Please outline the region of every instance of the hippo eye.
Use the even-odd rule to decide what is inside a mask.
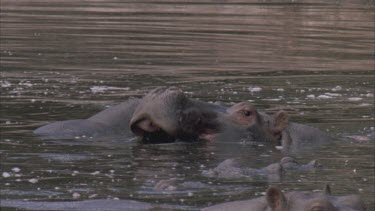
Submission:
[[[244,112],[243,110],[243,114],[246,116],[251,116],[252,115],[252,111],[245,110]]]

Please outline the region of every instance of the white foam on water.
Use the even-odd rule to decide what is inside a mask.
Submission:
[[[349,101],[351,101],[355,102],[363,100],[363,98],[355,97],[351,97],[353,98],[348,98]]]
[[[6,81],[0,81],[0,86],[4,88],[10,87],[12,84],[10,82]]]
[[[3,172],[2,175],[2,177],[7,178],[11,176],[11,174],[7,172]]]
[[[332,96],[324,95],[320,95],[316,98],[321,99],[329,99],[334,98]]]
[[[38,182],[38,179],[34,178],[28,180],[29,182],[34,184]]]
[[[330,90],[334,91],[338,91],[342,90],[342,87],[338,85],[338,86],[335,87]]]
[[[105,86],[94,86],[90,87],[91,92],[95,93],[109,91],[110,91],[122,90],[127,91],[131,89],[128,87],[121,87]]]
[[[251,92],[259,92],[263,89],[261,87],[255,86],[251,86],[247,89]]]

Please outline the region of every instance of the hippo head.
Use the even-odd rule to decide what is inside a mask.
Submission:
[[[267,208],[264,210],[281,211],[343,211],[361,211],[365,210],[363,203],[357,195],[339,196],[332,196],[331,191],[329,185],[326,185],[324,192],[308,192],[294,191],[284,194],[279,188],[275,187],[270,187],[266,192]]]
[[[144,97],[141,102],[135,110],[132,118],[130,121],[130,129],[135,134],[142,137],[145,142],[155,143],[160,142],[172,142],[177,139],[190,140],[199,139],[201,135],[203,137],[207,134],[212,133],[218,130],[219,126],[216,113],[202,104],[196,102],[186,97],[181,89],[174,87],[168,88],[158,88],[153,90]]]
[[[282,140],[282,135],[284,130],[288,125],[288,116],[286,112],[282,111],[277,112],[274,116],[270,116],[258,112],[254,105],[248,102],[241,102],[232,106],[227,109],[226,114],[222,122],[226,122],[226,128],[222,132],[223,134],[228,133],[232,133],[232,131],[236,131],[236,135],[241,139],[247,141],[256,141],[271,142],[277,144]]]
[[[241,140],[246,139],[246,141],[269,141],[276,142],[280,140],[282,132],[286,127],[288,123],[288,117],[286,113],[282,111],[277,113],[274,117],[260,114],[254,106],[248,102],[244,102],[238,103],[228,108],[210,103],[203,102],[198,100],[189,99],[179,88],[173,87],[168,88],[158,88],[145,95],[135,110],[130,121],[130,128],[133,133],[143,138],[143,141],[150,143],[168,142],[172,142],[177,139],[184,140]]]

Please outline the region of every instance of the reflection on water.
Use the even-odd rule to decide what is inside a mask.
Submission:
[[[374,17],[374,4],[370,1],[240,1],[229,0],[217,1],[68,1],[20,1],[1,0],[1,105],[0,112],[1,140],[1,199],[58,200],[119,199],[180,205],[185,209],[195,209],[223,201],[250,198],[260,194],[270,184],[262,180],[244,180],[229,181],[202,177],[201,172],[210,168],[227,158],[237,156],[247,159],[252,166],[259,167],[277,161],[282,155],[274,150],[245,146],[240,143],[140,145],[137,141],[112,139],[91,141],[75,140],[48,141],[35,138],[30,131],[51,121],[87,117],[109,105],[133,96],[137,97],[155,87],[176,85],[185,90],[187,95],[207,101],[222,101],[228,104],[249,99],[258,107],[269,112],[284,109],[290,113],[292,120],[316,126],[338,137],[367,134],[374,130]],[[360,193],[370,210],[374,209],[374,165],[373,142],[354,143],[341,141],[333,146],[322,148],[319,152],[309,153],[300,157],[301,164],[318,157],[326,169],[320,172],[287,175],[279,184],[284,189],[312,190],[321,189],[328,181],[336,194]],[[188,186],[166,194],[152,190],[157,181],[174,177],[189,182],[201,182],[202,186]]]

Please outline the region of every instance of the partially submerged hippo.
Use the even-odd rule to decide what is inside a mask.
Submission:
[[[203,209],[203,211],[250,211],[248,210],[255,211],[366,211],[363,203],[360,199],[358,195],[336,196],[331,195],[330,187],[327,185],[324,192],[293,191],[284,193],[277,187],[270,187],[266,192],[265,196],[253,199],[247,200],[229,202],[208,207]]]
[[[274,116],[270,116],[257,110],[254,106],[247,102],[242,102],[229,107],[214,104],[188,98],[180,89],[172,87],[170,88],[158,88],[153,90],[141,99],[131,99],[118,105],[106,109],[87,119],[71,120],[57,122],[46,125],[35,130],[34,133],[48,138],[73,138],[77,136],[84,136],[88,137],[114,135],[127,135],[134,134],[141,137],[146,142],[152,143],[163,142],[171,142],[177,139],[190,141],[203,139],[208,140],[240,140],[272,143],[276,145],[281,145],[285,152],[293,151],[302,146],[316,145],[312,143],[325,142],[330,139],[325,133],[312,127],[296,123],[289,122],[287,113],[283,111],[277,112]]]
[[[129,135],[134,134],[142,137],[144,141],[153,143],[160,142],[171,142],[177,139],[197,139],[202,134],[206,132],[218,132],[219,126],[216,118],[219,107],[212,104],[207,103],[190,99],[185,96],[181,90],[174,87],[169,88],[158,88],[151,91],[141,99],[130,99],[123,103],[106,109],[86,119],[60,121],[43,126],[35,130],[34,133],[46,138],[59,139],[63,138],[70,139],[77,137],[99,137],[113,135]],[[226,111],[223,107],[222,113]]]
[[[304,165],[299,165],[294,158],[290,157],[284,157],[279,162],[271,164],[263,168],[250,168],[244,165],[237,159],[228,159],[222,162],[216,167],[202,172],[202,175],[206,177],[219,178],[230,179],[247,178],[251,179],[260,178],[267,178],[267,180],[273,182],[280,181],[283,172],[292,171],[305,171],[316,170],[321,169],[322,166],[315,160],[313,160],[308,163]],[[187,187],[190,189],[199,187],[200,188],[207,188],[206,184],[199,182],[193,182],[183,181],[182,179],[174,178],[161,180],[153,187],[157,191],[173,191],[182,187]]]
[[[304,171],[309,170],[317,170],[322,166],[315,160],[313,160],[308,163],[304,165],[299,165],[294,158],[290,157],[284,157],[279,162],[271,164],[265,167],[257,169],[258,168],[251,168],[244,165],[237,159],[228,159],[222,162],[216,167],[202,172],[202,175],[208,177],[222,178],[231,179],[241,178],[246,177],[244,178],[266,177],[270,180],[274,181],[279,179],[283,172],[295,170],[300,170]]]

